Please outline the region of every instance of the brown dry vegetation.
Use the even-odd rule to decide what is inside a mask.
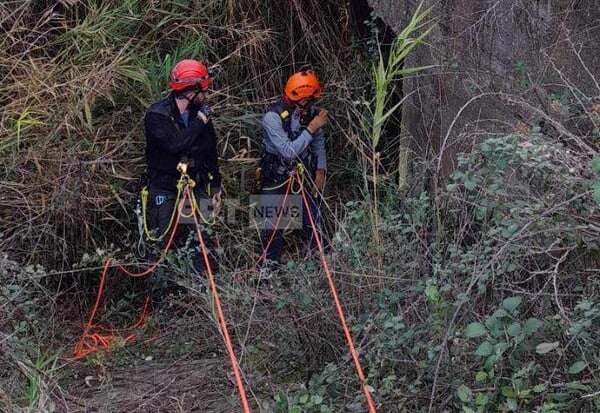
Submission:
[[[164,94],[167,75],[174,61],[190,56],[205,60],[216,74],[212,93],[226,196],[246,202],[245,184],[259,156],[259,119],[265,107],[277,97],[288,73],[307,65],[318,71],[327,91],[321,103],[332,114],[328,130],[330,168],[326,210],[328,229],[337,253],[329,262],[379,412],[491,411],[598,412],[599,357],[598,208],[600,163],[595,159],[599,124],[597,91],[572,88],[565,79],[550,114],[528,101],[528,89],[503,92],[504,102],[527,110],[527,120],[512,126],[502,120],[469,123],[441,135],[407,166],[397,146],[407,136],[385,136],[385,169],[372,136],[372,96],[389,93],[371,72],[377,42],[364,43],[355,35],[357,20],[348,4],[331,1],[252,2],[246,1],[22,1],[0,2],[0,99],[3,109],[0,122],[0,367],[0,412],[238,412],[241,408],[211,297],[190,288],[186,265],[173,256],[150,279],[132,280],[112,270],[96,321],[112,327],[125,327],[138,317],[148,285],[168,276],[187,290],[152,313],[138,341],[77,360],[69,360],[95,298],[103,261],[109,256],[124,264],[139,264],[132,208],[143,163],[142,117],[149,104]],[[238,223],[222,222],[216,227],[217,283],[253,412],[365,412],[364,398],[346,347],[324,275],[315,257],[306,257],[302,242],[289,242],[286,268],[274,280],[272,293],[261,297],[251,279],[236,281],[256,260],[257,234],[243,223],[243,209]],[[442,168],[433,148],[459,145],[466,148],[450,176],[435,176]]]
[[[146,106],[164,94],[167,75],[174,61],[188,56],[205,60],[216,74],[213,96],[228,198],[243,196],[245,172],[254,166],[258,151],[259,118],[266,105],[279,95],[283,80],[292,71],[308,65],[318,70],[333,99],[349,94],[347,79],[339,78],[342,66],[349,61],[350,11],[325,2],[313,2],[310,16],[298,1],[276,6],[243,2],[61,2],[19,1],[0,4],[3,35],[0,60],[2,104],[0,155],[2,162],[0,210],[3,290],[3,364],[10,366],[0,385],[7,406],[64,411],[133,411],[135,407],[144,411],[197,411],[229,411],[211,407],[207,400],[218,399],[204,376],[208,373],[220,388],[228,388],[225,405],[237,404],[237,398],[226,373],[226,357],[215,372],[213,351],[225,357],[220,337],[214,328],[190,331],[188,343],[181,337],[181,328],[197,325],[215,326],[209,316],[168,320],[180,327],[178,335],[161,334],[150,346],[149,352],[159,361],[142,361],[147,367],[115,366],[109,358],[94,359],[88,375],[80,362],[61,362],[55,356],[68,357],[94,299],[102,258],[114,254],[126,262],[132,259],[135,243],[132,209],[139,174],[143,171],[143,134],[141,123]],[[138,315],[140,301],[135,297],[136,284],[113,274],[98,318],[117,327]],[[257,238],[248,229],[220,227],[218,244],[226,248],[221,260],[226,284],[231,278],[228,269],[245,268],[252,262]],[[232,329],[248,330],[253,323],[251,315],[232,322]],[[134,346],[122,356],[136,361],[141,351]],[[172,367],[189,379],[183,389],[177,375],[169,376]],[[348,123],[348,115],[340,109],[336,121],[338,125]],[[199,342],[215,348],[210,354],[198,350]],[[252,291],[236,289],[235,294],[252,299]],[[233,301],[226,309],[235,320],[238,315]],[[132,371],[132,385],[111,377],[125,377]],[[170,348],[187,348],[187,353],[172,355]],[[254,331],[246,331],[246,341],[257,336]],[[162,348],[168,355],[164,361],[157,356]],[[343,21],[341,25],[329,26],[330,20]],[[23,333],[23,343],[11,341]],[[340,148],[347,146],[342,138],[336,145]],[[185,281],[185,268],[177,275]],[[273,339],[262,332],[263,339],[269,342]],[[184,395],[194,390],[192,400]],[[193,365],[187,371],[179,365]],[[123,318],[113,319],[120,310]]]

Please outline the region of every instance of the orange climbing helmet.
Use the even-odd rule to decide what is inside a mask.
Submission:
[[[290,100],[296,102],[306,98],[317,98],[321,97],[322,89],[317,77],[312,70],[307,71],[301,71],[296,73],[289,77],[285,87],[285,96]]]
[[[207,89],[211,82],[211,78],[205,65],[201,62],[190,59],[186,59],[177,63],[173,68],[170,75],[170,79],[169,83],[170,87],[173,91],[183,91],[184,89],[196,87],[199,85],[202,90]]]

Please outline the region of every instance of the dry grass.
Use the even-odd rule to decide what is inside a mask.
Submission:
[[[357,60],[350,50],[350,26],[348,10],[334,2],[311,2],[312,8],[299,3],[193,1],[180,6],[177,2],[107,1],[29,1],[0,3],[0,25],[5,34],[0,40],[0,100],[4,108],[0,117],[0,191],[6,195],[0,198],[0,248],[15,263],[9,277],[2,279],[3,285],[28,286],[34,305],[25,309],[30,320],[39,319],[45,311],[49,322],[20,331],[17,327],[24,310],[14,297],[0,303],[0,311],[4,311],[0,346],[10,346],[3,356],[12,380],[8,389],[4,375],[0,385],[0,402],[15,408],[42,409],[52,404],[72,412],[108,402],[97,395],[100,390],[122,400],[126,393],[132,405],[187,412],[195,403],[187,391],[176,389],[180,380],[171,374],[171,367],[189,376],[176,361],[165,361],[137,369],[137,394],[122,386],[128,373],[117,366],[95,366],[93,376],[103,369],[124,380],[89,387],[71,372],[84,367],[58,361],[56,353],[34,355],[17,348],[7,337],[17,337],[35,348],[68,353],[94,297],[99,263],[106,254],[119,255],[123,262],[130,260],[134,244],[132,204],[138,176],[143,171],[143,113],[150,103],[164,95],[167,75],[174,61],[186,57],[203,58],[216,73],[212,100],[214,104],[227,197],[245,197],[243,173],[251,171],[260,152],[260,115],[278,96],[289,73],[309,65],[318,71],[327,89],[322,104],[332,109],[333,125],[329,143],[331,156],[333,180],[345,185],[355,177],[353,129],[354,115],[349,115],[354,93],[364,93],[364,69],[359,66],[348,79],[344,67]],[[288,377],[290,382],[317,372],[322,363],[340,358],[335,338],[328,336],[337,320],[323,309],[304,315],[296,308],[264,324],[264,316],[245,312],[250,301],[256,303],[257,290],[245,284],[228,286],[233,269],[248,269],[256,258],[257,235],[243,224],[218,227],[218,243],[222,248],[220,283],[224,284],[227,314],[233,319],[238,348],[257,346],[261,336],[286,348],[290,335],[289,324],[298,326],[298,337],[289,350],[301,373],[295,372],[273,346],[261,348],[258,355],[242,351],[243,356],[250,359],[246,367],[264,366],[271,378],[254,380],[265,384],[254,397],[260,399],[280,385],[277,376]],[[113,284],[102,307],[106,319],[118,312],[113,308],[130,286],[128,282]],[[209,380],[202,372],[216,369],[200,355],[181,359],[194,365],[198,386]],[[202,320],[185,318],[176,325],[183,330],[200,322],[210,325],[210,302],[200,302]],[[219,378],[211,388],[222,400],[237,400],[225,378]],[[329,305],[322,277],[306,293],[317,294],[322,305]],[[219,343],[219,336],[211,329],[189,333],[195,344],[206,334],[208,342]],[[328,198],[332,225],[341,214],[338,195]],[[307,342],[320,356],[311,359],[308,373],[302,365]],[[21,264],[43,264],[38,273],[22,273]],[[167,347],[177,347],[180,337],[163,336]],[[279,287],[284,300],[295,301],[283,285]],[[292,243],[289,250],[292,257],[304,256]],[[186,277],[184,272],[171,267],[174,276]],[[35,394],[22,393],[23,388],[37,389]],[[88,398],[79,404],[74,395]],[[160,382],[156,388],[147,383],[154,380]],[[279,16],[295,16],[284,21]]]
[[[0,24],[5,34],[0,40],[0,100],[4,105],[0,120],[0,251],[8,255],[0,257],[0,359],[0,410],[40,411],[54,404],[58,411],[116,411],[124,404],[127,411],[233,411],[238,402],[218,330],[213,303],[208,296],[192,293],[168,302],[166,316],[156,310],[143,341],[75,362],[59,358],[70,354],[94,299],[102,259],[109,255],[130,264],[135,241],[131,204],[143,163],[142,117],[149,103],[164,95],[167,74],[174,61],[187,56],[205,59],[216,73],[212,95],[227,197],[245,200],[244,184],[260,153],[260,115],[279,95],[288,73],[308,65],[316,69],[326,86],[321,105],[331,110],[328,140],[330,181],[324,208],[338,254],[333,260],[336,284],[370,383],[376,388],[380,411],[460,408],[455,388],[462,383],[500,400],[492,385],[508,385],[519,371],[508,355],[498,361],[497,381],[480,386],[472,376],[485,363],[473,355],[475,342],[464,338],[464,323],[489,318],[506,296],[519,295],[532,301],[514,322],[536,317],[548,328],[538,339],[564,344],[564,354],[541,357],[512,343],[511,357],[522,350],[526,361],[537,361],[541,372],[525,377],[526,385],[542,382],[558,388],[571,378],[562,366],[581,358],[590,363],[584,380],[596,380],[596,364],[597,333],[590,328],[588,338],[570,338],[568,331],[570,320],[593,326],[597,313],[582,314],[574,308],[583,296],[595,308],[597,289],[594,241],[598,234],[597,214],[588,188],[593,181],[580,131],[598,126],[597,106],[587,107],[576,128],[557,127],[572,152],[557,158],[541,186],[528,183],[532,173],[509,175],[493,192],[483,183],[506,176],[491,163],[475,162],[472,169],[485,178],[476,191],[459,182],[458,191],[421,192],[427,183],[418,173],[403,197],[387,180],[377,176],[379,219],[375,225],[368,172],[375,163],[373,138],[359,127],[375,89],[353,41],[348,9],[333,1],[252,2],[248,1],[29,1],[0,3]],[[290,242],[288,267],[275,279],[273,293],[263,294],[250,279],[237,283],[234,276],[251,268],[257,257],[258,234],[241,219],[238,224],[222,223],[216,228],[217,277],[225,313],[253,406],[273,410],[275,393],[300,403],[300,395],[321,393],[336,412],[364,409],[360,386],[350,363],[323,274],[314,259],[306,259],[303,242]],[[138,315],[147,286],[112,275],[98,314],[98,322],[120,327]],[[476,203],[500,201],[498,222],[477,215]],[[189,285],[186,268],[171,263],[156,272]],[[457,136],[469,142],[492,136],[479,129]],[[521,226],[505,237],[503,224],[510,219]],[[414,167],[435,172],[436,167],[425,160]],[[547,242],[547,234],[558,234],[565,244]],[[572,405],[589,406],[582,395]],[[549,149],[555,142],[542,142]]]

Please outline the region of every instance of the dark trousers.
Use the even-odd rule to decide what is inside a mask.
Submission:
[[[162,235],[169,227],[169,232],[163,237],[159,243],[161,249],[165,248],[175,224],[176,217],[171,218],[173,213],[177,214],[176,196],[176,192],[169,191],[149,186],[148,213],[148,226],[155,236]],[[185,220],[193,223],[179,224],[178,228],[173,240],[172,249],[181,253],[186,252],[186,259],[190,264],[194,272],[198,275],[204,275],[206,267],[200,244],[192,217]],[[194,195],[206,217],[206,206],[211,201],[206,192],[196,187],[194,190]],[[201,228],[203,240],[209,250],[212,244],[205,224],[200,217],[196,213]]]
[[[263,229],[261,235],[261,253],[267,247],[265,258],[260,264],[261,267],[268,266],[277,267],[284,249],[285,242],[282,229]],[[323,246],[323,225],[319,207],[320,201],[320,197],[315,197],[309,192],[306,186],[305,191],[306,197],[317,232]],[[302,231],[304,236],[311,251],[318,249],[316,240],[314,236],[310,220],[304,201],[300,200],[302,207],[301,215],[302,219]],[[282,187],[274,189],[261,189],[261,196],[278,195],[284,195],[286,190],[287,185],[283,185]],[[265,180],[264,188],[268,188],[279,185],[283,180]],[[301,194],[295,194],[289,193],[288,197],[294,196],[301,197]],[[268,244],[272,237],[273,238],[270,244]]]

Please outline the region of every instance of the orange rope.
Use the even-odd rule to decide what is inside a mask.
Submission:
[[[137,340],[137,336],[134,332],[123,338],[114,334],[104,335],[97,333],[90,333],[95,328],[112,332],[117,331],[128,331],[138,327],[145,323],[149,301],[149,297],[146,298],[142,312],[136,322],[130,326],[124,329],[118,330],[109,329],[98,325],[93,325],[93,320],[97,311],[103,292],[106,279],[110,265],[111,260],[109,257],[106,261],[101,278],[99,289],[95,302],[85,327],[84,332],[79,340],[76,344],[74,350],[74,355],[69,359],[80,359],[85,357],[89,354],[101,349],[110,350],[113,344],[119,343],[123,344]]]
[[[264,247],[260,256],[249,270],[247,270],[238,275],[234,279],[234,281],[240,281],[254,269],[258,267],[258,266],[265,257],[271,244],[273,241],[279,226],[280,221],[283,215],[284,208],[286,201],[291,189],[296,172],[294,172],[294,175],[290,176],[282,201],[282,202],[274,227],[274,229],[265,247]]]
[[[320,239],[302,181],[294,174],[288,183],[282,204],[284,205],[294,178],[299,182],[302,197],[318,247],[329,286],[342,326],[366,399],[370,413],[377,413],[355,348],[333,280],[329,267],[325,259],[323,247]],[[196,231],[199,239],[206,268],[219,319],[221,330],[230,359],[243,408],[245,413],[251,412],[230,337],[228,331],[217,288],[208,257],[206,246],[204,242],[195,210],[191,210],[196,227]],[[137,335],[133,333],[124,338],[112,335],[104,336],[96,333],[90,334],[90,330],[94,327],[93,320],[101,298],[111,260],[107,259],[103,271],[97,296],[83,335],[75,347],[75,359],[81,358],[101,348],[109,349],[112,343],[117,342],[125,343],[135,341]],[[164,258],[172,244],[186,197],[191,198],[190,189],[187,185],[184,196],[181,200],[172,233],[163,252],[157,262],[141,273],[132,273],[119,264],[117,267],[126,274],[133,277],[139,277],[144,276],[152,272]],[[270,239],[256,263],[257,266],[265,257],[268,249],[274,238],[276,229]],[[147,298],[143,312],[138,321],[132,325],[129,329],[137,327],[144,322],[148,302]],[[283,207],[278,214],[275,228],[277,228],[282,215]]]
[[[238,365],[235,355],[230,337],[228,332],[225,318],[220,301],[214,277],[208,257],[206,246],[203,239],[195,209],[192,209],[192,214],[196,227],[196,231],[199,239],[208,276],[217,311],[220,324],[221,330],[229,356],[243,407],[245,413],[251,413]],[[191,196],[189,186],[186,189],[186,196]]]
[[[275,227],[267,244],[264,248],[262,253],[256,262],[254,266],[255,267],[259,265],[261,261],[265,258],[269,248],[274,239],[276,233],[279,226],[280,221],[283,214],[285,204],[291,188],[296,172],[294,172],[292,176],[289,177],[289,179],[279,212],[275,223]]]
[[[357,352],[354,346],[352,337],[346,321],[330,270],[325,258],[322,244],[318,233],[317,232],[315,223],[310,206],[307,199],[303,184],[300,180],[298,180],[301,188],[301,192],[304,204],[311,224],[313,235],[316,240],[324,270],[326,274],[330,290],[334,300],[335,306],[339,316],[348,346],[352,356],[366,399],[369,410],[370,413],[375,413],[376,411],[369,388],[367,387],[366,380],[358,356]]]
[[[145,301],[144,307],[138,321],[131,326],[123,330],[108,329],[104,327],[95,325],[93,323],[104,289],[107,275],[110,267],[111,259],[107,258],[102,274],[97,296],[93,307],[91,311],[85,328],[80,340],[75,344],[74,355],[71,359],[80,359],[85,357],[91,353],[100,350],[110,350],[112,344],[117,343],[123,344],[137,340],[137,335],[133,333],[124,338],[112,334],[108,335],[102,335],[98,333],[89,333],[94,328],[112,332],[117,331],[125,331],[133,329],[142,325],[145,321],[149,300],[148,296]],[[159,259],[144,271],[137,273],[130,272],[122,264],[117,264],[117,268],[129,276],[134,277],[141,277],[152,273],[164,258],[169,250],[173,242],[179,222],[184,203],[183,198],[178,205],[178,213],[169,239]]]
[[[118,263],[117,268],[127,275],[131,277],[142,277],[147,275],[153,272],[164,259],[172,244],[178,227],[185,200],[185,195],[180,201],[178,206],[178,210],[173,227],[171,234],[164,249],[159,258],[159,259],[144,271],[137,273],[133,273],[126,269],[123,265],[119,264]]]
[[[114,343],[125,343],[134,341],[138,338],[134,332],[123,338],[115,335],[104,335],[89,332],[95,327],[103,330],[116,331],[93,325],[93,320],[98,309],[103,292],[108,272],[111,265],[110,257],[105,263],[100,282],[98,293],[82,336],[75,346],[75,355],[70,359],[79,359],[101,349],[109,350]],[[221,329],[233,369],[245,413],[251,412],[242,381],[241,376],[231,341],[228,332],[224,315],[217,290],[215,281],[208,258],[206,247],[200,230],[196,212],[193,208],[192,212],[206,267],[219,318]],[[171,235],[159,259],[146,270],[138,273],[129,272],[124,266],[119,264],[115,267],[131,277],[140,277],[150,274],[164,258],[172,244],[186,198],[192,199],[189,186],[186,185],[185,193],[180,202],[176,219]],[[126,329],[126,331],[144,324],[149,299],[147,298],[141,315],[137,322]]]

